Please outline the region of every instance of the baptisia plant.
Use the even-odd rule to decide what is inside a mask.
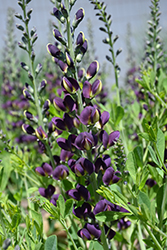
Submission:
[[[35,59],[34,44],[37,39],[37,34],[35,29],[29,30],[29,21],[31,16],[32,10],[27,11],[26,6],[30,1],[23,0],[18,2],[23,11],[23,16],[17,13],[16,17],[23,21],[25,27],[18,25],[23,32],[22,40],[18,46],[27,52],[30,60],[30,66],[22,61],[21,66],[27,73],[29,81],[25,86],[23,93],[26,99],[30,102],[32,109],[23,111],[28,122],[22,125],[23,131],[27,134],[35,136],[39,144],[42,153],[46,155],[45,160],[42,164],[33,170],[39,175],[42,185],[38,189],[42,203],[40,205],[62,224],[65,230],[69,240],[75,250],[80,246],[87,250],[86,241],[94,240],[106,250],[109,249],[110,241],[116,234],[115,229],[110,228],[119,221],[117,220],[102,222],[97,219],[97,213],[108,211],[120,212],[119,218],[123,218],[119,223],[118,228],[126,228],[130,226],[130,222],[126,224],[124,218],[128,211],[121,214],[121,208],[115,209],[115,205],[102,198],[97,191],[102,184],[106,186],[116,183],[121,182],[124,177],[123,169],[124,165],[118,164],[121,168],[111,164],[111,148],[119,145],[120,132],[111,128],[108,124],[110,117],[109,112],[101,110],[100,106],[95,97],[100,94],[102,90],[102,82],[100,78],[96,78],[99,68],[99,64],[97,60],[88,63],[86,69],[80,68],[80,64],[88,48],[88,41],[82,31],[76,34],[76,29],[85,16],[84,8],[80,8],[76,13],[72,21],[70,16],[72,7],[75,1],[57,1],[52,13],[56,18],[59,24],[53,31],[53,35],[55,38],[55,43],[47,45],[47,49],[54,62],[62,73],[61,82],[61,89],[53,99],[46,99],[41,97],[47,84],[46,80],[39,81],[39,74],[42,69],[42,65],[39,62],[35,68]],[[71,228],[67,227],[67,218],[71,220]],[[72,233],[76,234],[74,240],[72,238]],[[64,34],[61,30],[65,30]]]

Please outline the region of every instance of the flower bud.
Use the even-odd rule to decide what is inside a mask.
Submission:
[[[84,17],[85,13],[83,8],[81,8],[76,12],[75,17],[72,23],[72,27],[75,29],[76,29],[78,25],[82,20]]]
[[[26,133],[32,135],[36,132],[35,131],[32,126],[31,126],[27,124],[23,124],[22,126],[22,130]]]
[[[42,67],[41,63],[39,63],[36,68],[35,71],[36,74],[39,74],[42,69]]]
[[[33,121],[37,123],[37,121],[38,121],[36,117],[34,117],[32,113],[26,110],[24,111],[24,115],[28,120]]]
[[[76,45],[79,47],[83,45],[85,40],[85,37],[83,32],[81,31],[78,35],[76,41]]]
[[[25,88],[23,91],[23,95],[26,96],[24,97],[31,101],[34,102],[34,98]]]
[[[62,13],[63,12],[60,12],[57,8],[53,8],[53,13],[56,18],[61,22],[64,23],[65,21],[65,19]]]
[[[53,32],[53,36],[60,42],[64,45],[66,46],[66,43],[63,38],[61,33],[60,33],[58,29],[54,29]]]
[[[38,139],[43,140],[47,138],[47,135],[43,129],[42,126],[39,126],[35,131],[35,133]]]
[[[49,109],[50,105],[50,101],[51,100],[47,99],[44,104],[42,108],[42,114],[43,114]]]
[[[92,95],[95,96],[99,94],[101,92],[102,88],[102,84],[101,80],[97,79],[97,81],[96,79],[92,85]]]
[[[57,57],[60,53],[60,51],[56,46],[51,44],[47,44],[46,48],[47,46],[47,52],[48,50],[49,54],[53,56],[53,57]]]
[[[66,52],[65,56],[66,54],[66,61],[68,65],[68,66],[73,67],[74,65],[74,63],[72,59],[68,53]]]
[[[62,84],[66,91],[72,94],[76,92],[78,90],[79,86],[78,82],[73,78],[69,77],[68,78],[64,77],[63,76],[62,83]]]
[[[29,67],[23,62],[20,63],[20,64],[22,68],[26,71],[29,71]]]
[[[40,84],[38,88],[38,92],[41,93],[45,88],[47,83],[48,82],[44,79]]]
[[[89,80],[95,76],[99,69],[99,64],[97,60],[96,60],[92,62],[89,66],[87,70],[86,75],[87,80]]]
[[[25,44],[20,42],[18,42],[18,46],[23,49],[26,50],[27,49]]]

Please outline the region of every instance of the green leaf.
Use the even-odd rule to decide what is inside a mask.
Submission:
[[[128,213],[119,212],[111,211],[103,211],[105,212],[101,212],[97,214],[96,213],[96,217],[95,215],[96,219],[102,222],[106,222],[118,220],[118,219],[123,217],[130,214]]]
[[[136,162],[139,167],[143,168],[143,151],[142,146],[138,146],[136,147],[135,147],[133,151],[135,156]]]
[[[162,161],[164,160],[165,145],[165,137],[163,132],[158,128],[157,139],[156,146]]]
[[[30,209],[31,211],[32,219],[33,217],[34,221],[36,221],[39,233],[40,231],[40,234],[43,230],[43,222],[41,213],[39,213],[36,211],[32,209]]]
[[[147,166],[143,169],[142,173],[141,182],[140,180],[139,190],[141,190],[144,186],[148,177],[149,173],[148,169],[147,171]]]
[[[65,201],[62,195],[60,194],[57,201],[57,207],[58,207],[60,211],[60,215],[62,216],[63,219],[65,216]]]
[[[124,110],[121,106],[117,106],[116,108],[115,115],[115,126],[117,126],[122,119],[124,115]]]
[[[161,216],[162,210],[161,212],[162,208],[162,205],[164,197],[165,194],[166,196],[165,191],[165,187],[167,184],[164,184],[164,185],[160,187],[157,193],[156,200],[157,204],[157,208],[158,218],[161,219],[163,218],[161,218],[162,214]],[[167,199],[165,199],[165,202],[167,206]],[[165,206],[164,203],[163,205]]]
[[[149,145],[148,148],[152,159],[156,165],[160,167],[160,165],[155,153],[152,147]]]
[[[7,155],[5,154],[3,155],[1,155],[1,160],[2,160],[1,164],[3,167],[0,172],[0,190],[3,191],[6,187],[7,183],[8,185],[8,180],[10,176],[12,169],[10,158],[10,156],[8,153]]]
[[[44,250],[57,250],[58,249],[57,246],[57,236],[55,235],[51,235],[53,236],[48,237],[45,243]]]
[[[73,209],[73,201],[74,200],[70,199],[66,201],[65,204],[65,210],[64,215],[65,213],[65,218],[72,213]]]
[[[14,213],[14,217],[13,215],[11,226],[12,224],[13,231],[17,228],[21,221],[21,214],[17,213],[15,215]]]
[[[134,155],[133,151],[132,153],[131,151],[128,155],[126,163],[126,167],[130,174],[130,175],[132,178],[135,184],[136,182],[136,163]]]
[[[138,135],[143,138],[147,141],[150,141],[150,138],[148,133],[144,132],[145,133],[139,133]]]
[[[148,208],[149,210],[150,208],[150,202],[149,198],[146,193],[145,193],[141,191],[140,190],[138,197],[138,202],[140,206],[142,203],[146,205]]]

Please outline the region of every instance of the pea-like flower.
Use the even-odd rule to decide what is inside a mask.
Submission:
[[[105,130],[102,130],[100,134],[100,138],[102,142],[105,149],[107,149],[109,147],[113,146],[115,142],[119,139],[120,133],[119,131],[113,131],[109,136]]]
[[[41,186],[38,190],[41,196],[46,197],[44,198],[49,198],[53,195],[55,191],[55,187],[51,185],[49,185],[46,189],[42,187]]]
[[[114,184],[112,183],[116,183],[121,179],[116,175],[114,174],[116,173],[112,167],[108,167],[110,168],[107,168],[104,174],[102,179],[104,184],[107,185]]]
[[[100,116],[100,112],[96,107],[92,106],[86,106],[82,111],[79,118],[80,118],[81,123],[83,123],[85,125],[94,125],[98,120],[99,122]]]
[[[66,112],[63,117],[63,119],[58,117],[54,117],[52,118],[52,122],[58,130],[69,130],[67,131],[71,130],[71,129],[73,126],[73,120]]]
[[[74,208],[73,210],[73,214],[77,217],[79,218],[83,218],[85,220],[88,215],[90,214],[91,210],[91,205],[89,203],[85,202],[82,204],[82,206]]]
[[[90,176],[95,170],[95,168],[94,164],[87,159],[82,157],[83,158],[81,158],[75,162],[73,160],[71,163],[70,167],[73,172],[78,176],[82,176],[86,174],[87,172]]]
[[[39,175],[46,176],[51,176],[52,174],[52,172],[53,170],[51,165],[45,162],[44,164],[43,162],[41,167],[37,167],[35,170]]]
[[[111,163],[111,159],[109,155],[103,155],[102,158],[97,158],[97,160],[95,162],[95,172],[98,173],[100,169],[103,173],[104,171],[105,170],[109,167],[110,167]]]
[[[75,102],[74,101],[72,97],[68,94],[66,95],[65,95],[64,99],[63,99],[59,97],[55,97],[53,101],[53,103],[56,109],[60,111],[69,112],[71,112],[73,110]]]
[[[74,199],[80,201],[78,200],[84,199],[82,200],[88,201],[90,198],[90,194],[88,190],[83,185],[79,184],[77,184],[76,189],[69,189],[71,190],[67,191],[67,195]]]
[[[86,223],[84,227],[85,228],[80,229],[78,232],[78,236],[79,236],[84,239],[86,240],[95,239],[93,238],[99,239],[101,235],[101,231],[98,224],[94,224]]]
[[[85,132],[83,132],[79,134],[76,138],[74,144],[79,150],[89,150],[97,144],[97,138],[96,136],[91,134],[92,133]]]
[[[91,83],[89,81],[85,81],[83,85],[83,96],[86,98],[91,98],[97,95],[101,92],[102,88],[102,84],[101,80],[97,79],[93,82],[92,86]]]
[[[84,18],[85,12],[83,8],[81,8],[76,12],[75,17],[72,23],[72,25],[74,29],[77,28],[78,25],[82,20]]]
[[[113,211],[115,210],[113,204],[107,200],[105,199],[101,200],[95,205],[93,212],[95,215],[101,212],[108,211]]]
[[[92,62],[89,66],[87,70],[86,75],[87,80],[89,80],[94,77],[97,73],[99,69],[99,64],[97,60],[96,60]]]
[[[65,90],[69,93],[72,94],[77,93],[75,92],[79,89],[79,85],[78,83],[74,78],[70,77],[66,78],[68,77],[63,77],[62,81],[62,85]]]
[[[50,201],[54,206],[57,206],[57,201],[60,194],[56,194],[52,195],[52,197]]]
[[[49,43],[48,45],[47,43],[47,47],[46,45],[48,53],[54,57],[56,57],[56,58],[60,55],[60,51],[56,46]]]
[[[56,167],[53,171],[53,178],[57,180],[65,179],[69,174],[69,172],[68,168],[64,165],[60,165]]]
[[[128,219],[127,221],[124,217],[120,219],[117,225],[120,231],[121,230],[128,228],[131,224],[131,223]]]

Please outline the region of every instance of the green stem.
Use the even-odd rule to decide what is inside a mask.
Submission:
[[[145,243],[144,245],[143,238],[140,224],[140,220],[138,223],[138,237],[141,250],[146,250]]]
[[[167,182],[165,185],[165,190],[164,191],[162,203],[161,208],[160,220],[159,224],[159,228],[162,228],[163,224],[163,220],[165,209],[166,202],[167,198]]]
[[[109,250],[109,248],[107,242],[105,233],[104,228],[104,226],[102,222],[100,226],[101,230],[101,236],[100,237],[103,247],[104,250]]]
[[[32,203],[30,201],[28,193],[28,186],[26,177],[24,178],[24,182],[26,193],[28,203],[29,211],[28,209],[30,218],[32,218],[32,212],[31,214],[32,207]]]
[[[1,206],[0,209],[0,218],[1,224],[5,238],[6,239],[7,238],[7,234],[4,222],[3,218],[4,216],[3,217],[1,210]]]
[[[159,250],[163,250],[160,245],[156,238],[149,228],[146,224],[144,224],[145,228],[152,239],[156,246],[156,249]]]
[[[165,165],[163,161],[164,160],[162,160],[157,147],[155,142],[154,144],[155,150],[157,154],[159,160],[163,167],[165,172],[167,173],[167,170]]]
[[[70,239],[75,250],[79,250],[78,249],[70,233],[68,228],[67,227],[64,221],[60,220],[61,225],[63,226],[67,234]]]

